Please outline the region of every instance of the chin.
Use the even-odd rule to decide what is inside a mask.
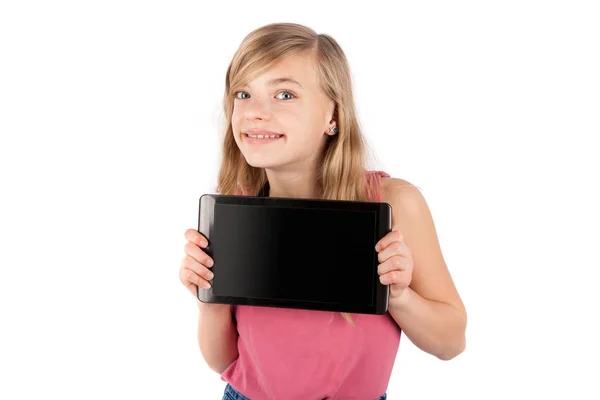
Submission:
[[[289,161],[281,158],[274,154],[243,154],[246,161],[249,165],[255,168],[276,169],[289,164]]]
[[[276,160],[269,160],[264,158],[250,157],[246,157],[246,162],[251,166],[255,168],[274,169],[283,165],[285,164],[281,162],[277,162]]]

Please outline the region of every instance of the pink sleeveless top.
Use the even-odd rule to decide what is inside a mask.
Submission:
[[[379,315],[351,314],[355,326],[351,325],[339,312],[329,312],[239,305],[234,307],[234,315],[237,322],[239,357],[221,374],[221,379],[252,400],[285,400],[349,399],[375,400],[386,392],[399,345],[401,330],[389,314]],[[387,173],[380,171],[366,171],[366,178],[368,195],[371,201],[382,201],[380,182],[382,177],[390,177]]]

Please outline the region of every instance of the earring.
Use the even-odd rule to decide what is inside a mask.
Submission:
[[[340,131],[339,130],[338,128],[334,126],[335,127],[331,127],[329,131],[331,132],[329,133],[333,133],[336,134]]]

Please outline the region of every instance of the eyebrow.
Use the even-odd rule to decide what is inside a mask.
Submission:
[[[280,84],[285,83],[289,83],[294,84],[298,86],[303,89],[305,88],[298,81],[291,77],[287,76],[285,77],[281,77],[272,79],[268,81],[268,85],[272,85],[271,86]],[[248,87],[248,85],[245,85],[241,87]]]
[[[271,85],[275,85],[283,83],[291,83],[303,88],[303,87],[298,81],[291,77],[279,77],[281,78],[276,78],[269,81],[268,84]]]

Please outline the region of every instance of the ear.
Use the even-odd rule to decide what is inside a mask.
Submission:
[[[336,111],[337,107],[333,100],[329,99],[331,113],[327,116],[331,117],[325,133],[326,135],[333,136],[337,134],[339,130],[339,128],[337,128],[337,122],[335,119],[337,115]]]
[[[333,136],[335,135],[339,132],[339,128],[337,126],[337,122],[335,118],[336,118],[335,107],[331,115],[331,118],[327,127],[326,135]]]
[[[339,129],[337,126],[336,122],[333,120],[332,121],[328,126],[328,128],[326,132],[327,135],[332,136],[336,135],[338,133]]]

